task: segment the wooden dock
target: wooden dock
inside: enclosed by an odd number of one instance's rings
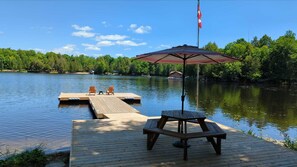
[[[88,101],[93,111],[95,116],[100,119],[102,118],[106,118],[105,114],[122,113],[137,113],[140,111],[138,111],[123,101],[138,102],[140,102],[141,98],[141,97],[133,93],[115,93],[114,95],[110,95],[102,94],[91,95],[87,93],[61,93],[59,97],[57,98],[62,102],[71,102],[84,101]]]
[[[172,137],[161,135],[152,150],[147,150],[146,145],[147,135],[143,135],[143,127],[149,117],[139,114],[138,111],[122,101],[127,99],[140,101],[141,97],[134,94],[115,93],[115,95],[90,95],[86,93],[61,93],[58,100],[67,102],[78,101],[88,101],[90,104],[97,118],[107,118],[105,119],[83,120],[73,120],[72,135],[70,158],[70,166],[77,167],[102,166],[217,166],[221,167],[238,166],[277,166],[296,166],[297,162],[297,152],[288,149],[276,144],[245,134],[238,130],[222,125],[218,124],[227,134],[227,139],[222,141],[222,154],[217,156],[211,144],[203,138],[188,140],[191,146],[188,150],[188,161],[183,161],[183,149],[173,147],[172,145],[177,139]],[[196,124],[188,123],[188,133],[201,127]],[[166,129],[176,130],[177,125],[175,121],[166,124]]]
[[[106,114],[125,113],[138,113],[139,111],[129,105],[118,98],[117,97],[105,96],[95,96],[89,98],[89,101],[94,113],[97,118],[105,118],[106,116]]]
[[[133,93],[114,93],[114,95],[99,94],[91,95],[88,93],[65,93],[61,92],[58,98],[61,101],[59,102],[72,101],[85,101],[89,100],[90,97],[115,97],[125,101],[125,100],[139,102],[141,101],[141,96],[137,95]]]
[[[183,149],[173,147],[172,145],[177,139],[167,136],[161,135],[152,150],[146,150],[146,144],[147,136],[143,134],[143,128],[148,117],[135,113],[120,113],[116,114],[105,114],[109,119],[83,120],[77,120],[73,121],[72,142],[70,157],[70,166],[76,167],[97,166],[214,166],[225,167],[234,166],[261,166],[265,167],[282,166],[296,166],[297,162],[297,152],[243,133],[238,130],[218,124],[227,134],[227,139],[222,141],[222,155],[216,155],[210,143],[207,142],[206,139],[198,139],[188,140],[191,146],[188,150],[188,161],[184,161],[182,157],[183,153]],[[168,128],[176,128],[175,122],[169,123],[165,126]],[[188,129],[197,128],[195,124],[189,124]]]

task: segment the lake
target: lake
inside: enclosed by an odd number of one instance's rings
[[[62,92],[88,92],[89,86],[94,85],[100,90],[105,90],[109,85],[114,85],[116,92],[130,92],[140,95],[142,98],[141,104],[131,104],[144,115],[149,116],[159,116],[162,110],[175,109],[181,109],[181,86],[182,84],[180,80],[169,80],[163,77],[152,77],[114,76],[59,74],[10,73],[0,73],[0,154],[7,148],[11,150],[21,150],[42,144],[46,149],[47,152],[51,152],[69,150],[71,139],[72,120],[87,119],[93,119],[92,112],[87,104],[67,105],[59,105],[58,95]],[[283,140],[284,134],[288,134],[292,139],[297,139],[297,91],[296,87],[268,85],[243,85],[231,83],[220,83],[200,82],[199,87],[199,92],[197,92],[197,84],[195,80],[186,80],[186,90],[185,109],[188,110],[204,112],[207,118],[223,124],[246,132],[250,130],[258,136],[268,138],[279,140]]]

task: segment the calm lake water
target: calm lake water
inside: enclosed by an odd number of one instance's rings
[[[161,110],[174,109],[181,109],[181,103],[180,99],[181,91],[181,81],[177,80],[167,80],[167,78],[153,77],[152,78],[140,77],[84,75],[15,73],[0,73],[0,151],[8,148],[11,150],[22,150],[26,148],[34,147],[39,144],[43,144],[49,152],[69,149],[71,141],[71,136],[72,120],[85,119],[93,119],[91,111],[87,104],[75,105],[59,105],[58,97],[61,92],[87,92],[90,85],[95,85],[99,90],[103,90],[109,86],[114,84],[116,92],[131,92],[142,96],[141,104],[132,105],[143,114],[149,116],[160,116]],[[227,83],[209,83],[201,82],[199,86],[199,97],[197,100],[197,84],[195,80],[186,80],[186,90],[187,94],[185,102],[185,109],[204,112],[207,116],[207,118],[223,124],[246,132],[251,129],[257,136],[272,138],[278,140],[283,140],[283,136],[286,132],[291,138],[297,139],[297,89],[293,87],[287,87],[247,85],[242,85]]]

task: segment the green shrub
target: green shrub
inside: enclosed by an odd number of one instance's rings
[[[256,136],[252,129],[249,129],[246,133],[249,135],[255,136],[256,138]]]
[[[18,154],[14,154],[10,156],[3,160],[0,160],[0,167],[40,167],[45,166],[47,162],[47,158],[45,154],[43,149],[40,147],[38,147],[34,149],[29,151],[29,150],[23,152]]]
[[[290,138],[286,133],[284,136],[284,146],[293,150],[296,150],[297,152],[297,140],[295,140],[295,141],[290,139]]]

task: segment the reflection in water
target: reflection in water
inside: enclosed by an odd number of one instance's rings
[[[35,146],[43,142],[48,150],[68,149],[70,145],[71,137],[72,120],[83,119],[94,119],[88,105],[59,105],[58,97],[61,92],[87,92],[90,85],[95,85],[98,91],[107,89],[112,84],[115,88],[115,92],[131,92],[140,95],[142,98],[141,104],[132,105],[143,114],[149,116],[159,116],[162,110],[175,109],[181,109],[181,102],[182,84],[180,80],[167,80],[167,78],[155,77],[148,78],[144,77],[107,76],[89,75],[76,75],[9,73],[0,73],[0,129],[1,133],[0,142],[0,149],[7,145],[11,148],[18,149]],[[283,139],[282,134],[287,132],[292,138],[297,138],[297,93],[296,89],[287,87],[277,87],[268,85],[242,85],[227,83],[200,83],[199,90],[199,100],[197,105],[197,85],[195,80],[186,80],[186,92],[185,109],[189,110],[205,112],[208,118],[220,123],[245,131],[252,129],[257,135],[277,139]]]
[[[216,114],[221,114],[222,120],[224,120],[223,124],[232,125],[232,122],[238,122],[237,128],[241,129],[245,131],[252,129],[257,135],[265,137],[272,137],[276,139],[282,139],[281,134],[289,132],[291,137],[297,137],[295,132],[293,135],[290,131],[297,126],[297,97],[296,90],[292,88],[282,87],[274,87],[267,85],[266,86],[262,85],[258,86],[254,85],[242,85],[226,83],[222,84],[200,83],[199,106],[210,117],[215,117],[219,123],[221,118],[217,118]],[[192,106],[195,102],[195,93],[189,93],[189,100]],[[193,84],[189,84],[188,89],[194,90]],[[247,128],[244,128],[244,124],[248,126]],[[276,133],[275,131],[280,131]]]

